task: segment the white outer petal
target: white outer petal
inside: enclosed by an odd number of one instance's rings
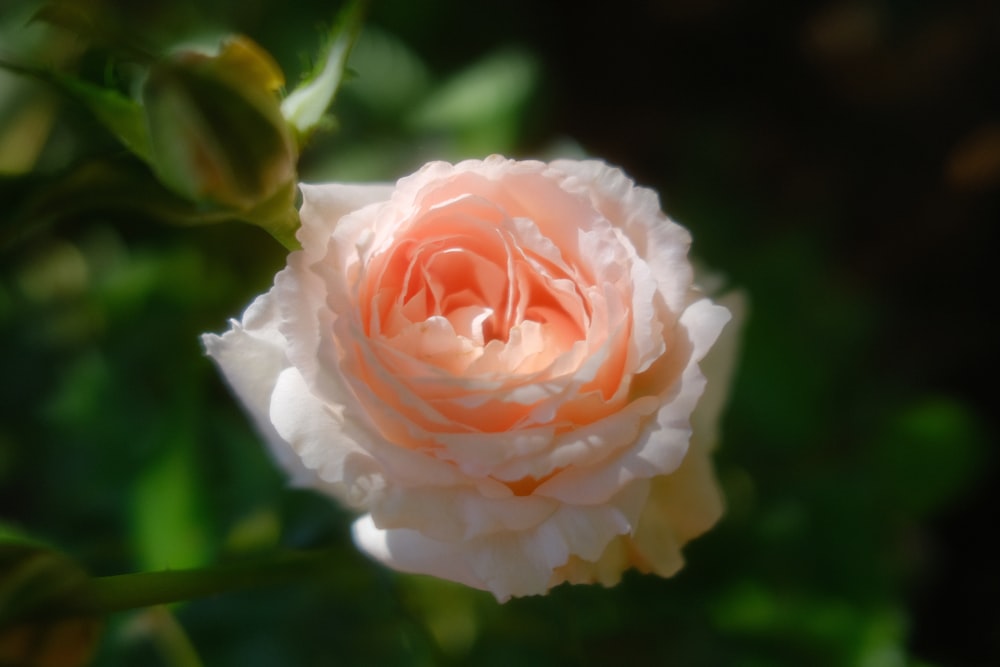
[[[381,528],[407,528],[417,530],[429,538],[453,543],[470,540],[494,533],[530,531],[547,520],[559,510],[559,504],[551,500],[531,495],[515,496],[505,486],[506,496],[487,497],[472,485],[456,487],[405,487],[395,485],[386,489],[370,507],[372,517]]]
[[[314,396],[300,372],[295,368],[286,368],[279,376],[272,394],[269,415],[277,433],[297,454],[301,465],[315,472],[324,483],[324,490],[335,495],[347,504],[358,508],[368,506],[374,497],[381,494],[385,485],[383,472],[375,460],[357,444],[359,434],[345,421],[339,407],[326,406]]]
[[[304,466],[297,455],[278,434],[269,418],[271,396],[279,374],[290,365],[284,352],[285,340],[278,330],[279,317],[272,291],[258,297],[245,312],[242,321],[231,320],[229,330],[222,335],[206,334],[201,337],[207,353],[218,366],[231,389],[236,395],[267,443],[272,454],[289,474],[296,485],[313,486],[321,483],[314,472]]]
[[[302,224],[296,235],[303,248],[310,253],[314,250],[325,254],[327,240],[341,218],[368,205],[385,201],[389,199],[394,189],[393,184],[340,184],[336,183],[315,185],[303,183],[299,185],[303,200],[300,210],[300,217]]]
[[[710,351],[699,364],[707,380],[706,389],[691,417],[693,431],[698,439],[705,442],[709,450],[713,449],[717,443],[719,421],[728,399],[733,377],[735,372],[742,332],[746,320],[748,307],[747,302],[748,298],[745,293],[734,291],[715,299],[716,304],[729,310],[732,317],[715,342]]]
[[[597,160],[555,160],[550,166],[568,175],[563,186],[590,197],[598,209],[622,231],[632,244],[639,256],[647,261],[671,312],[680,313],[687,299],[687,291],[693,279],[693,270],[687,257],[692,238],[687,229],[674,222],[663,213],[657,193],[650,189],[637,186],[622,170]]]
[[[633,535],[621,537],[611,542],[599,559],[591,562],[576,557],[554,575],[553,586],[563,580],[578,583],[599,582],[608,586],[616,584],[624,571],[630,567],[664,576],[671,576],[683,565],[682,546],[713,527],[724,511],[724,501],[710,456],[715,444],[719,416],[724,406],[734,368],[740,335],[746,312],[745,295],[731,292],[717,301],[728,308],[733,316],[712,348],[700,364],[707,379],[706,390],[692,416],[694,432],[687,455],[679,468],[671,474],[652,478],[649,498]]]
[[[616,536],[631,532],[648,492],[648,484],[641,482],[629,486],[607,503],[594,507],[561,506],[550,518],[533,529],[489,534],[475,539],[456,541],[435,540],[414,529],[380,529],[370,515],[363,516],[354,523],[353,532],[355,543],[375,559],[397,570],[440,577],[490,592],[501,602],[515,596],[544,594],[551,585],[554,573],[574,556],[596,561]]]

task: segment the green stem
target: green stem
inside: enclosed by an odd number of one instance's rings
[[[306,552],[289,552],[265,558],[200,569],[127,574],[97,578],[92,581],[95,602],[99,611],[107,613],[161,604],[168,604],[240,590],[306,580],[333,562],[335,549]]]

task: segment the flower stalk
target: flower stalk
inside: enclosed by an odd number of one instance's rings
[[[92,578],[74,561],[65,555],[18,535],[5,534],[0,525],[0,665],[58,665],[62,667],[81,667],[88,664],[99,643],[105,616],[111,613],[148,607],[152,608],[147,614],[159,626],[165,617],[154,610],[163,606],[215,595],[265,586],[290,584],[322,577],[336,560],[335,549],[278,552],[265,556],[198,569],[140,573]],[[176,665],[199,666],[194,651],[167,626],[161,638],[167,653],[176,653]]]
[[[110,613],[163,604],[172,604],[236,591],[308,580],[330,565],[334,555],[333,548],[315,551],[285,552],[263,558],[197,569],[154,572],[144,572],[95,578],[92,582],[93,600],[99,613]]]

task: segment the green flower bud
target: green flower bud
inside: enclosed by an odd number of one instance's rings
[[[281,113],[276,91],[284,83],[280,70],[268,54],[247,38],[237,37],[225,43],[219,54],[213,56],[191,51],[182,51],[157,63],[151,68],[142,93],[152,147],[152,162],[159,178],[170,188],[192,201],[205,202],[243,212],[249,211],[287,191],[295,181],[297,152],[292,135]]]

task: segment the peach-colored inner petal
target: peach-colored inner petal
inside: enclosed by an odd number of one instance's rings
[[[575,278],[548,257],[539,256],[520,246],[511,229],[516,229],[504,212],[490,201],[466,194],[433,206],[404,230],[385,251],[373,257],[360,289],[362,316],[367,335],[393,341],[396,346],[459,376],[471,370],[475,374],[527,374],[546,367],[578,341],[586,339],[591,309]],[[449,344],[441,339],[453,336],[458,338]],[[438,318],[446,319],[450,327],[443,327]]]
[[[554,182],[519,191],[520,184],[500,183],[466,174],[437,188],[425,188],[406,211],[405,224],[386,228],[361,265],[357,287],[358,325],[364,342],[350,363],[365,386],[359,396],[372,410],[380,429],[395,443],[465,465],[498,465],[527,454],[516,435],[545,427],[552,435],[567,433],[612,414],[630,399],[631,280],[626,257],[610,225],[584,201],[561,191]],[[530,471],[534,477],[513,477],[508,487],[518,495],[530,495],[555,469],[540,463],[509,469]]]

